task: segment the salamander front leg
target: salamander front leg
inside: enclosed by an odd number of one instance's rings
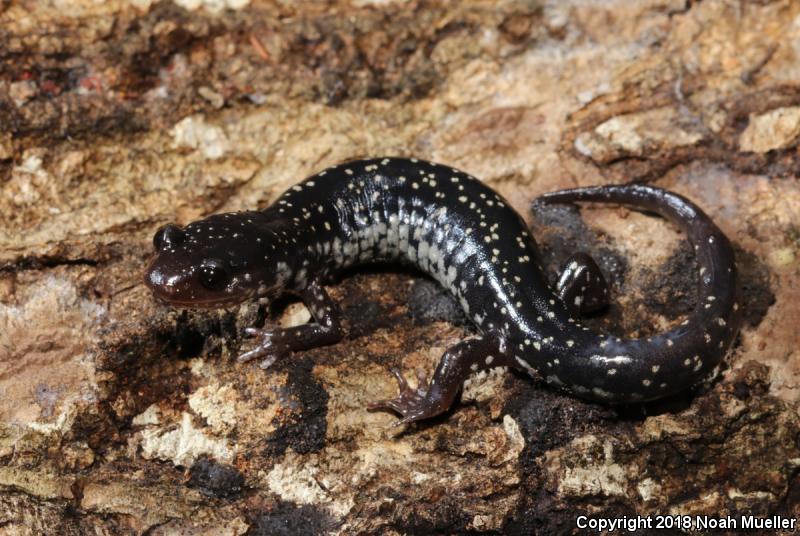
[[[608,285],[599,267],[593,259],[587,253],[578,253],[573,255],[568,259],[560,276],[557,286],[558,295],[570,310],[579,315],[585,315],[602,310],[608,306],[609,300],[609,294]]]
[[[266,369],[278,359],[296,351],[332,344],[342,339],[342,333],[337,308],[322,286],[316,282],[312,282],[304,289],[299,292],[300,297],[313,316],[314,322],[288,328],[267,328],[263,329],[249,328],[245,329],[247,334],[261,339],[255,348],[238,356],[237,361],[243,362],[266,356],[260,363],[260,367]]]
[[[493,367],[511,365],[510,361],[501,349],[505,346],[497,334],[490,333],[479,338],[462,341],[447,350],[440,361],[430,383],[418,375],[418,384],[415,389],[410,387],[398,369],[392,371],[397,380],[400,392],[397,398],[377,402],[369,405],[368,410],[392,410],[403,417],[397,424],[403,424],[433,417],[446,411],[451,407],[467,376],[472,372]]]

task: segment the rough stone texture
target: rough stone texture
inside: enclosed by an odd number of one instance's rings
[[[721,0],[426,2],[87,1],[29,2],[0,1],[0,534],[275,534],[570,533],[578,514],[779,514],[800,517],[800,185],[800,129],[800,3],[781,0],[738,3]],[[644,407],[612,408],[580,402],[519,374],[497,371],[472,379],[455,411],[423,425],[398,430],[391,415],[364,411],[366,403],[396,393],[388,367],[431,372],[443,350],[472,329],[411,273],[359,272],[329,289],[344,311],[348,338],[340,344],[299,354],[265,372],[231,359],[244,346],[243,327],[263,321],[302,322],[308,312],[282,303],[267,310],[250,303],[231,311],[178,311],[154,303],[140,282],[154,229],[168,221],[183,223],[212,212],[264,206],[287,186],[320,168],[349,158],[384,154],[415,155],[466,169],[496,187],[526,216],[530,200],[539,193],[575,185],[645,180],[687,194],[707,210],[738,248],[746,322],[722,379],[706,390]],[[694,306],[693,255],[673,229],[660,220],[622,209],[553,207],[529,218],[552,273],[576,249],[596,256],[612,284],[614,305],[591,323],[626,336],[666,329]]]

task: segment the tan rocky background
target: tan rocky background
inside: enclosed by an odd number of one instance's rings
[[[793,1],[676,0],[441,2],[402,1],[252,2],[241,0],[0,2],[0,534],[561,534],[575,532],[576,516],[684,514],[800,516],[800,183],[800,3]],[[395,428],[392,414],[365,412],[365,404],[397,392],[387,368],[432,370],[443,349],[470,331],[447,298],[412,272],[363,271],[330,288],[345,314],[348,339],[339,344],[302,353],[265,371],[232,359],[247,343],[242,328],[264,320],[302,322],[304,311],[295,306],[204,312],[174,310],[155,303],[140,282],[155,228],[168,221],[186,222],[212,212],[265,206],[287,186],[328,165],[366,155],[414,155],[468,170],[499,189],[530,221],[551,272],[574,250],[593,253],[612,283],[614,306],[594,323],[628,336],[664,329],[694,307],[693,253],[663,220],[613,207],[554,208],[531,215],[528,202],[540,193],[576,185],[644,180],[685,194],[705,208],[736,245],[747,320],[721,380],[705,390],[644,407],[614,408],[584,403],[519,374],[498,371],[472,379],[454,412],[418,427]]]

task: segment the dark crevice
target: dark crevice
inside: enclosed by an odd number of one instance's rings
[[[39,270],[63,266],[98,266],[102,262],[95,259],[87,258],[68,258],[57,256],[32,256],[30,257],[24,257],[14,261],[0,265],[0,273],[13,273],[30,270]]]

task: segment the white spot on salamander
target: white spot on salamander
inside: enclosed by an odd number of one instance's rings
[[[536,375],[536,369],[535,369],[529,364],[518,356],[515,356],[515,359],[520,366],[530,374],[532,375]]]
[[[623,355],[613,356],[613,357],[598,355],[590,355],[590,360],[598,363],[605,366],[605,365],[616,364],[623,365],[631,363],[634,360],[629,356]]]
[[[613,393],[610,392],[602,389],[598,387],[593,387],[592,391],[595,395],[601,398],[608,399],[613,399],[614,397]]]

